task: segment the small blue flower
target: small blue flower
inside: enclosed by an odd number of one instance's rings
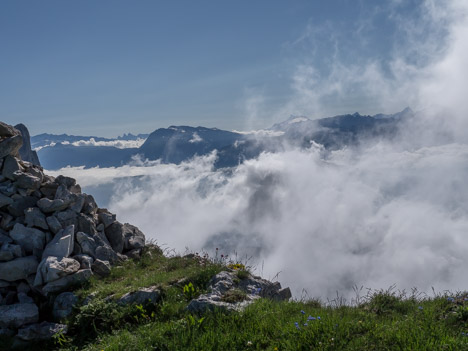
[[[468,334],[464,332],[461,332],[462,337],[463,336],[467,336]]]
[[[321,320],[321,317],[319,316],[316,318],[319,320]]]
[[[304,326],[308,326],[308,323],[304,323]]]
[[[423,310],[423,307],[422,306],[418,306],[419,311],[420,310]]]
[[[453,297],[449,297],[448,296],[447,301],[452,302],[454,301],[454,298]]]
[[[298,322],[293,323],[295,324],[295,327],[299,330],[300,329],[299,324]]]
[[[305,314],[305,311],[303,310],[299,311],[302,313],[300,314]]]
[[[309,321],[316,320],[316,318],[309,315],[307,319]]]

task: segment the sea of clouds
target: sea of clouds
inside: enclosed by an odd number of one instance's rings
[[[85,189],[107,189],[99,206],[107,206],[118,215],[119,220],[137,225],[151,239],[178,252],[206,250],[211,255],[218,251],[254,264],[257,272],[268,278],[276,276],[299,298],[303,289],[311,296],[327,299],[337,294],[351,298],[355,286],[376,289],[387,288],[394,284],[401,290],[416,287],[422,291],[467,290],[468,276],[465,271],[468,266],[468,122],[468,100],[466,96],[468,77],[468,4],[463,1],[422,1],[418,23],[406,23],[394,13],[395,22],[400,20],[406,41],[395,47],[394,56],[385,72],[373,61],[360,66],[336,63],[333,71],[326,77],[318,76],[311,64],[298,67],[293,83],[296,94],[280,113],[286,116],[292,113],[304,114],[323,110],[329,94],[343,99],[352,86],[359,86],[361,93],[373,100],[383,112],[394,112],[409,104],[418,111],[415,118],[406,124],[398,138],[390,143],[382,141],[356,149],[350,148],[329,153],[316,144],[305,150],[284,146],[285,152],[263,154],[232,169],[213,169],[217,152],[176,165],[136,160],[132,164],[118,168],[65,168],[53,173],[74,176]],[[385,11],[395,11],[401,1],[391,1]],[[421,25],[432,37],[421,40]],[[410,52],[420,54],[419,61],[408,58]],[[263,101],[254,97],[246,103],[251,110],[252,101]]]

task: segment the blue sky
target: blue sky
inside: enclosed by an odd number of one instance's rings
[[[317,97],[322,83],[329,87],[337,67],[360,67],[377,62],[380,77],[393,78],[387,66],[395,60],[395,51],[404,57],[409,46],[400,24],[420,21],[422,1],[327,0],[255,1],[50,1],[7,0],[0,2],[0,119],[8,123],[26,123],[32,135],[44,132],[112,136],[128,132],[151,132],[157,128],[181,124],[234,129],[246,129],[267,127],[291,114],[307,115],[312,118],[347,112],[376,113],[383,109],[397,110],[408,105],[404,100],[389,106],[375,103],[376,99],[359,89],[360,83],[347,76],[345,87]],[[425,64],[413,56],[415,66]],[[307,96],[312,93],[308,107]],[[309,79],[316,79],[311,86]]]

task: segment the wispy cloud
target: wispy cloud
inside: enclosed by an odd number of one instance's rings
[[[468,174],[467,116],[468,48],[468,4],[462,0],[422,2],[416,22],[403,27],[402,43],[395,43],[391,59],[385,65],[374,57],[361,62],[344,61],[339,54],[330,58],[330,69],[324,73],[307,61],[297,67],[293,79],[294,97],[277,112],[278,120],[293,114],[315,117],[332,114],[334,104],[346,109],[361,105],[363,101],[372,101],[375,111],[360,112],[395,112],[409,104],[420,112],[392,144],[381,143],[356,150],[348,149],[332,152],[324,159],[321,148],[314,145],[308,150],[291,149],[273,154],[266,153],[231,170],[213,170],[215,153],[178,165],[163,165],[156,162],[110,169],[65,169],[60,171],[76,177],[79,182],[91,185],[99,182],[113,184],[113,197],[108,205],[121,219],[138,225],[149,237],[181,252],[187,247],[193,250],[220,248],[224,251],[253,256],[265,276],[270,277],[281,271],[280,280],[298,293],[305,287],[311,296],[332,297],[337,291],[349,297],[355,284],[373,288],[386,288],[395,283],[400,289],[417,287],[423,290],[466,289],[468,278],[464,271],[468,264],[466,233],[468,229],[468,191],[466,185]],[[247,105],[252,117],[261,116],[262,97],[255,93]],[[384,9],[396,22],[406,23],[397,10],[404,2],[394,1]],[[139,175],[130,182],[121,175]],[[368,27],[362,27],[358,35],[364,35]]]
[[[147,140],[145,139],[139,138],[135,140],[120,140],[96,141],[93,137],[88,140],[81,140],[73,142],[64,141],[60,143],[66,145],[71,145],[79,147],[80,146],[96,146],[111,147],[115,147],[120,149],[133,148],[139,148]],[[33,150],[38,151],[47,147],[53,147],[58,143],[53,142],[47,145],[38,147]]]

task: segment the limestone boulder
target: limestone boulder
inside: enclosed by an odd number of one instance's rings
[[[17,156],[20,149],[23,143],[22,136],[20,135],[17,135],[10,137],[1,141],[0,142],[0,158],[2,158],[6,156]]]
[[[26,189],[38,190],[40,188],[42,179],[40,178],[27,173],[26,173],[18,171],[13,173],[13,174],[16,179],[16,185],[21,188]]]
[[[50,256],[63,257],[69,257],[73,251],[74,247],[75,238],[74,229],[74,225],[70,225],[55,235],[53,239],[49,243],[44,250],[42,257],[43,259]]]
[[[25,279],[30,275],[35,273],[38,266],[38,262],[36,256],[29,256],[17,258],[7,262],[0,262],[0,280],[8,281],[10,282]]]
[[[151,304],[155,304],[159,302],[161,298],[161,292],[159,288],[155,286],[153,286],[146,288],[142,288],[134,292],[127,293],[117,300],[117,303],[121,305],[138,304],[144,305]]]
[[[81,248],[82,253],[88,255],[92,257],[95,257],[95,253],[97,246],[96,242],[95,242],[94,238],[87,234],[82,232],[77,232],[76,235],[76,239]]]
[[[22,256],[23,251],[20,245],[16,245],[8,243],[5,243],[1,245],[0,250],[0,261],[9,261],[15,259],[13,258],[18,258]]]
[[[23,224],[17,223],[10,232],[10,237],[28,253],[36,252],[37,251],[41,251],[44,249],[46,236],[45,233],[38,229],[25,227]]]
[[[80,268],[83,269],[91,269],[94,260],[91,256],[84,254],[79,254],[72,257],[72,258],[76,260],[80,263]]]
[[[16,180],[15,173],[16,172],[21,171],[21,167],[17,159],[10,155],[4,158],[4,160],[2,174],[5,178],[12,180]]]
[[[97,211],[98,215],[98,219],[99,223],[104,225],[105,228],[107,228],[116,221],[116,215],[111,213],[106,209],[98,209]]]
[[[243,279],[239,279],[236,272],[223,271],[214,276],[210,281],[209,286],[210,293],[200,295],[199,297],[191,301],[188,306],[188,310],[192,312],[201,312],[218,309],[225,310],[242,310],[247,306],[257,299],[262,297],[277,300],[288,300],[291,296],[289,288],[281,289],[280,282],[273,282],[251,275]],[[240,301],[238,300],[232,301],[228,298],[233,291],[239,291],[243,297]]]
[[[35,341],[47,340],[51,339],[54,335],[59,334],[66,334],[68,329],[66,325],[62,324],[54,323],[43,321],[42,323],[38,323],[26,326],[18,330],[17,337],[22,340],[30,342]]]
[[[29,303],[27,304],[15,304],[3,306],[0,306],[0,328],[18,328],[24,325],[32,323],[37,323],[39,319],[39,312],[38,308],[35,304]]]
[[[124,225],[121,223],[116,221],[109,226],[105,229],[105,234],[113,250],[117,252],[122,253],[124,248],[125,241],[124,230]]]
[[[31,207],[33,208],[28,208],[24,210],[25,216],[25,222],[28,227],[36,227],[44,230],[48,230],[49,228],[46,218],[42,211],[37,207]]]
[[[10,214],[14,217],[20,217],[24,215],[24,211],[28,208],[33,207],[35,207],[38,200],[36,197],[32,196],[20,196],[15,198],[11,197],[14,201],[13,203],[7,206],[7,209]]]
[[[76,272],[80,269],[80,263],[72,258],[50,256],[43,259],[37,268],[36,276],[34,282],[34,286],[38,286],[59,280],[59,279]]]
[[[13,204],[14,201],[10,197],[0,193],[0,208]]]
[[[103,277],[110,275],[111,271],[111,266],[109,262],[107,261],[103,261],[99,259],[96,259],[93,263],[91,267],[93,272],[97,275]]]
[[[46,284],[42,289],[43,292],[47,294],[49,293],[53,293],[66,291],[74,287],[82,284],[88,280],[92,275],[91,269],[83,269],[71,275],[68,275],[55,281]]]
[[[78,303],[78,297],[72,292],[65,292],[58,295],[54,301],[52,313],[55,320],[58,321],[64,320],[69,317],[72,313],[74,308]]]
[[[137,227],[127,223],[125,223],[124,226],[124,236],[125,240],[124,245],[124,251],[129,251],[135,249],[140,249],[144,248],[145,244],[145,236]]]
[[[52,233],[57,234],[63,228],[57,217],[53,216],[50,216],[46,218],[46,221],[49,228]]]
[[[41,198],[41,199],[37,201],[37,205],[41,210],[44,214],[52,213],[57,211],[61,211],[65,209],[69,206],[70,202],[70,200],[66,200],[60,199],[51,200],[47,198]]]

